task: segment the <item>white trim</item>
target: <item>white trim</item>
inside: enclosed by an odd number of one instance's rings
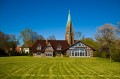
[[[90,52],[89,51],[84,49],[82,50],[78,49],[78,50],[73,49],[75,50],[69,50],[69,57],[90,57],[90,53],[89,55]]]

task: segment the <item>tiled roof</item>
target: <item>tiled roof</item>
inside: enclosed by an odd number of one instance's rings
[[[69,48],[69,45],[67,41],[65,40],[37,40],[36,42],[32,47],[32,52],[35,53],[33,52],[38,52],[37,47],[39,45],[43,46],[42,47],[40,51],[40,52],[44,52],[46,48],[48,43],[50,43],[55,53],[57,50],[58,52],[57,47],[60,46],[61,46],[61,51],[67,48],[68,46]]]

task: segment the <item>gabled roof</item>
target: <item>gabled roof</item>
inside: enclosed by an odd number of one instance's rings
[[[76,42],[67,48],[64,50],[66,50],[78,43],[81,43],[89,47],[90,48],[94,51],[96,50],[94,49],[90,46],[86,44],[81,41],[76,41]]]
[[[23,48],[28,48],[32,47],[33,44],[29,44],[31,43],[27,44],[24,44],[20,47]]]
[[[61,46],[61,50],[63,50],[67,48],[68,46],[69,48],[69,45],[67,41],[65,40],[37,40],[36,42],[32,47],[32,52],[37,52],[37,49],[36,49],[39,43],[41,46],[41,48],[40,52],[44,52],[48,44],[47,45],[46,41],[51,44],[52,47],[54,51],[57,51],[57,48],[59,44]]]
[[[63,47],[59,44],[58,43],[57,48],[60,47],[60,48]]]

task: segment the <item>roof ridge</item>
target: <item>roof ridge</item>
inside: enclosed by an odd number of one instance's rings
[[[51,41],[67,41],[65,40],[48,40]]]
[[[67,41],[65,40],[48,40],[51,41]],[[37,41],[41,41],[41,40],[37,40]],[[43,41],[47,41],[45,40],[43,40]]]

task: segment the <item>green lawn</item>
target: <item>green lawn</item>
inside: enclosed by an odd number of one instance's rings
[[[31,57],[0,57],[0,79],[34,79],[120,79],[120,63],[116,62],[115,62],[109,63],[111,62],[107,59],[101,58],[49,58]]]

